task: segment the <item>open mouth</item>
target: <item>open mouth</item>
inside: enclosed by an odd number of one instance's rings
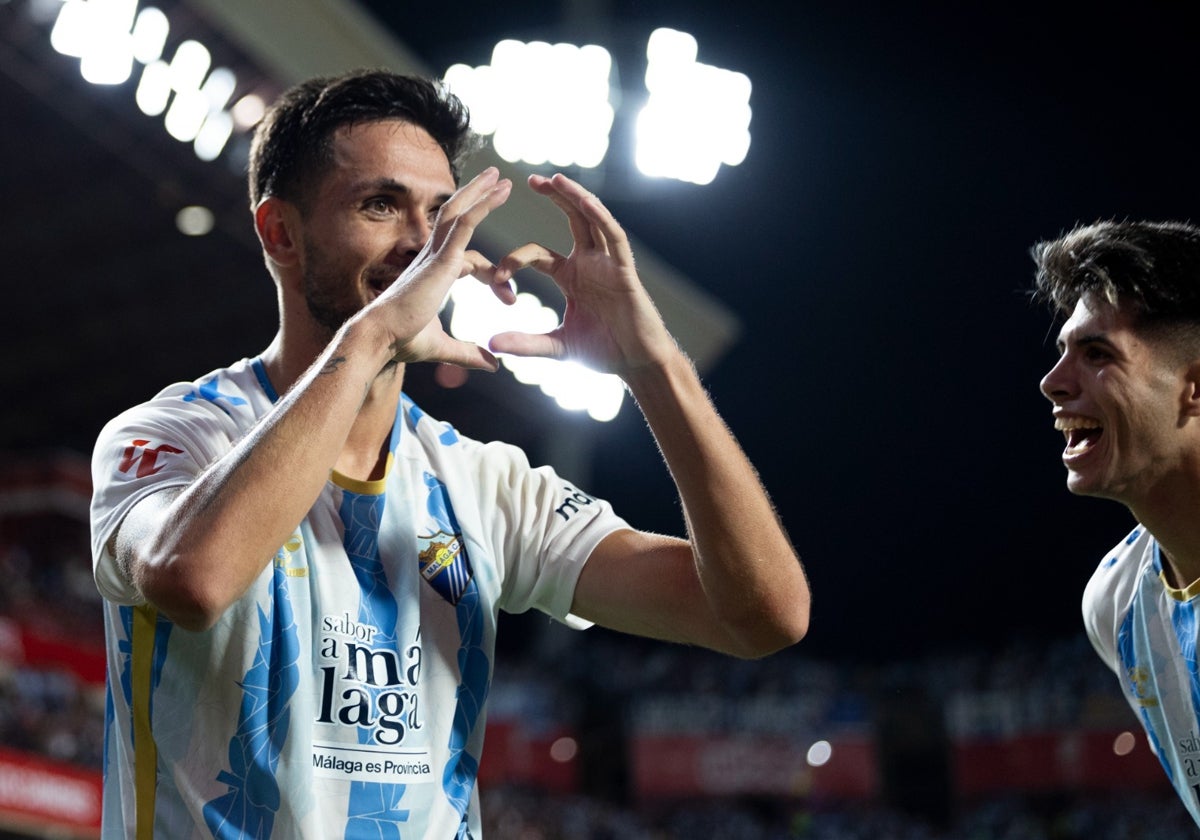
[[[367,284],[371,291],[378,295],[382,294],[396,279],[396,275],[388,275],[386,276],[372,276],[367,278]]]
[[[1103,426],[1098,422],[1092,419],[1059,417],[1055,421],[1055,428],[1063,432],[1066,439],[1065,456],[1078,456],[1092,448],[1103,434]]]

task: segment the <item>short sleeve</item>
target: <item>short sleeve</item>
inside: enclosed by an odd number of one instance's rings
[[[218,408],[203,400],[188,401],[189,386],[172,386],[153,400],[129,410],[108,423],[99,436],[92,457],[93,494],[91,504],[91,534],[94,577],[98,588],[105,598],[120,604],[140,603],[141,599],[135,588],[119,568],[108,546],[124,519],[138,503],[154,493],[189,485],[208,465],[228,451],[239,435],[236,425]]]
[[[1082,603],[1082,612],[1085,629],[1095,651],[1114,673],[1121,674],[1123,667],[1117,645],[1118,632],[1129,610],[1140,580],[1153,556],[1153,540],[1145,530],[1139,526],[1120,544],[1107,554],[1097,567],[1085,588]]]
[[[605,500],[593,496],[558,475],[550,466],[531,468],[523,451],[508,444],[464,442],[475,451],[482,523],[499,555],[504,573],[500,607],[513,614],[536,608],[575,628],[590,627],[590,623],[569,614],[579,574],[595,546],[610,533],[630,527]]]

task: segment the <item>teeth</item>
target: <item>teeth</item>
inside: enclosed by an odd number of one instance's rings
[[[1088,449],[1092,444],[1092,439],[1088,438],[1083,438],[1073,444],[1069,443],[1065,450],[1065,454],[1072,455],[1076,455]]]
[[[1085,418],[1060,416],[1055,418],[1054,426],[1056,430],[1063,431],[1068,431],[1080,429],[1098,429],[1102,428],[1101,424],[1097,421]]]

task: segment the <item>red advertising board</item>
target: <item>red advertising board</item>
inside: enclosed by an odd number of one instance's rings
[[[823,763],[814,766],[808,762],[808,746],[783,739],[759,736],[638,735],[632,743],[632,773],[636,792],[643,798],[721,795],[744,795],[857,799],[874,797],[877,789],[878,777],[874,747],[868,736],[847,736],[831,741]]]
[[[960,740],[952,748],[953,771],[958,794],[968,796],[1005,791],[1036,793],[1068,790],[1125,792],[1134,791],[1170,791],[1169,784],[1163,768],[1149,746],[1143,732],[1077,730],[1030,734],[1001,739]]]
[[[40,668],[56,668],[69,671],[86,684],[103,686],[106,674],[106,657],[102,640],[83,641],[76,639],[65,639],[43,633],[0,615],[0,661]]]
[[[482,784],[509,784],[522,785],[552,793],[570,793],[578,790],[579,778],[576,740],[570,730],[563,726],[528,728],[515,720],[498,720],[488,722],[484,750],[479,769],[479,778]]]
[[[0,749],[0,822],[12,826],[30,826],[42,829],[53,828],[66,837],[100,837],[102,793],[101,774],[57,763],[16,751]]]

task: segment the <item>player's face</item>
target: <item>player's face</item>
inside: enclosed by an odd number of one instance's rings
[[[1058,342],[1060,359],[1041,381],[1041,392],[1054,403],[1055,427],[1064,433],[1067,442],[1061,458],[1068,471],[1068,487],[1072,492],[1115,499],[1131,506],[1146,500],[1178,470],[1186,454],[1181,433],[1183,402],[1187,392],[1186,365],[1166,345],[1136,332],[1131,315],[1094,296],[1084,295],[1061,330]]]
[[[456,189],[446,154],[424,129],[396,119],[357,124],[337,131],[334,141],[333,166],[320,182],[303,218],[302,249],[304,292],[310,315],[331,333],[379,294],[412,262],[427,240],[438,209]]]

